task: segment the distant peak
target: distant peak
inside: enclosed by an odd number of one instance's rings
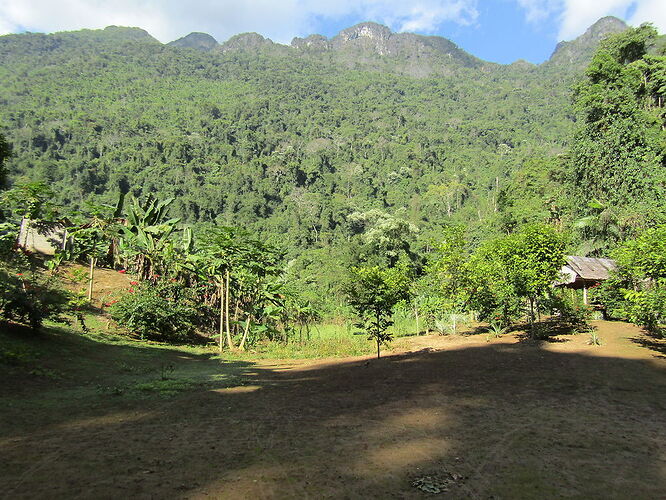
[[[558,64],[563,64],[584,65],[589,62],[600,41],[610,34],[622,32],[629,28],[625,22],[613,16],[607,16],[598,20],[585,31],[582,35],[571,41],[565,41],[558,43],[548,62]]]
[[[291,46],[299,49],[306,48],[312,48],[323,49],[328,48],[328,40],[325,36],[317,34],[313,34],[308,36],[304,38],[297,37],[293,38],[291,42]]]
[[[345,41],[355,40],[359,38],[380,39],[388,39],[393,33],[388,27],[374,22],[363,22],[340,31],[336,38],[339,38]]]
[[[253,49],[268,45],[273,45],[272,40],[268,39],[257,33],[253,32],[242,33],[232,37],[221,45],[222,51],[224,52],[247,49]]]
[[[181,48],[190,48],[205,51],[209,51],[217,47],[218,43],[215,38],[208,34],[200,32],[193,32],[183,37],[168,43],[168,45]]]
[[[154,39],[148,32],[140,28],[136,27],[128,27],[111,25],[106,27],[102,30],[105,34],[111,35],[118,38],[138,40],[143,39]],[[88,31],[86,30],[80,30],[83,31]]]
[[[624,21],[614,16],[606,16],[601,18],[589,27],[585,33],[598,31],[609,32],[613,32],[625,30],[629,27]]]

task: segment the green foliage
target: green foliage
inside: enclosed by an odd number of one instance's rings
[[[498,322],[504,326],[520,315],[522,308],[522,299],[527,299],[530,305],[529,318],[532,324],[538,301],[545,296],[558,277],[564,261],[564,237],[550,226],[533,224],[526,226],[516,233],[482,244],[470,261],[471,276],[470,281],[470,306],[479,313],[479,319]]]
[[[542,157],[563,150],[571,123],[568,85],[574,74],[563,67],[556,73],[540,68],[463,63],[437,52],[413,60],[399,56],[370,58],[266,46],[251,50],[199,52],[163,46],[148,37],[126,41],[101,30],[82,33],[11,35],[0,40],[0,67],[3,133],[14,146],[14,155],[6,162],[13,174],[11,181],[44,181],[54,188],[55,200],[73,210],[82,210],[87,202],[112,203],[124,186],[135,199],[145,200],[151,193],[161,199],[175,198],[169,207],[171,215],[192,225],[242,226],[265,241],[281,241],[290,259],[324,269],[312,289],[326,289],[331,312],[341,305],[340,281],[335,278],[352,265],[395,265],[405,253],[416,253],[418,237],[435,234],[443,221],[471,224],[478,233],[497,235],[498,190],[504,189],[512,172],[534,156]],[[362,230],[350,226],[350,214],[382,214],[370,218]],[[448,54],[461,52],[451,47]]]
[[[598,294],[599,298],[608,309],[611,315],[627,319],[656,332],[666,323],[666,226],[662,225],[647,230],[635,238],[627,241],[616,250],[614,254],[618,268],[614,276],[603,284]]]
[[[0,196],[0,201],[5,209],[9,210],[13,214],[15,218],[25,217],[37,223],[57,220],[58,216],[58,212],[54,200],[55,194],[51,187],[44,182],[40,182],[21,183],[4,192]]]
[[[509,326],[503,326],[497,321],[491,321],[489,325],[488,330],[486,334],[486,342],[490,342],[491,339],[495,339],[500,337],[503,335],[509,330]]]
[[[441,335],[454,335],[458,333],[458,328],[463,325],[468,321],[470,315],[459,312],[447,312],[442,318],[435,320],[435,328],[439,333]]]
[[[5,160],[10,157],[12,152],[10,144],[7,143],[4,136],[0,133],[0,191],[6,187],[7,179],[7,174],[8,172],[5,166]],[[0,212],[0,217],[2,215]]]
[[[172,279],[157,279],[134,284],[118,301],[111,306],[110,311],[112,318],[122,326],[138,334],[143,338],[150,338],[160,340],[181,342],[192,339],[196,333],[206,327],[206,318],[209,314],[208,308],[199,301],[196,290]]]
[[[603,342],[596,331],[592,330],[589,334],[588,345],[602,345]]]
[[[131,269],[143,279],[148,279],[156,273],[165,273],[167,266],[172,263],[166,261],[175,258],[173,243],[169,238],[176,230],[180,219],[174,218],[168,219],[168,207],[173,201],[173,197],[162,201],[150,196],[141,204],[138,199],[133,198],[127,210],[126,224],[120,226],[119,248],[126,267]]]
[[[666,57],[649,53],[658,33],[651,25],[646,24],[607,38],[600,46],[586,72],[586,78],[576,86],[574,98],[578,124],[571,151],[569,185],[574,198],[580,200],[596,200],[594,205],[586,206],[579,203],[577,212],[583,217],[595,216],[594,224],[581,224],[583,241],[590,241],[588,251],[599,256],[618,240],[655,220],[663,219],[666,213],[666,144],[663,133],[666,122],[665,105],[666,97]]]
[[[66,322],[65,314],[71,310],[71,294],[59,286],[60,277],[53,273],[44,273],[27,259],[17,256],[8,261],[0,261],[0,319],[26,324],[35,329],[39,329],[46,320]]]
[[[380,344],[389,342],[393,337],[387,330],[393,323],[391,318],[394,306],[400,301],[409,299],[409,277],[404,266],[385,269],[375,266],[374,267],[356,268],[351,269],[351,279],[346,288],[347,298],[360,320],[357,326],[365,331],[377,344],[377,356],[380,357]]]
[[[446,314],[473,310],[504,325],[521,314],[525,298],[535,307],[545,296],[560,249],[546,233],[520,228],[547,223],[563,230],[575,225],[584,253],[602,254],[645,225],[644,213],[664,214],[664,55],[652,47],[655,31],[645,26],[608,39],[575,90],[576,133],[570,153],[566,153],[572,122],[569,89],[575,72],[564,65],[541,67],[486,65],[463,58],[356,57],[348,53],[323,53],[263,45],[252,50],[198,52],[167,47],[146,36],[124,37],[112,30],[50,35],[13,35],[0,39],[0,67],[3,133],[13,146],[13,157],[0,150],[15,186],[2,209],[12,208],[12,223],[24,214],[46,220],[57,218],[55,202],[86,217],[77,223],[73,253],[124,267],[146,281],[165,274],[193,287],[203,283],[209,288],[198,301],[223,310],[229,346],[308,336],[299,307],[312,307],[331,316],[348,314],[341,277],[351,267],[393,268],[406,264],[415,272],[411,310],[428,329]],[[88,207],[113,204],[119,191],[131,195],[125,213],[127,225],[118,225],[119,210],[97,214]],[[279,252],[270,244],[278,241],[287,257],[286,270]],[[211,309],[206,323],[222,322]]]
[[[427,279],[424,285],[436,293],[444,312],[463,309],[469,299],[466,288],[468,284],[470,270],[466,264],[469,256],[466,247],[466,242],[464,238],[464,229],[460,226],[443,226],[438,242],[429,257],[425,272]]]
[[[0,259],[7,259],[13,250],[16,243],[17,237],[20,227],[20,225],[13,222],[0,222]]]

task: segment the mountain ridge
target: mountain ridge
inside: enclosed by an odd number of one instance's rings
[[[307,53],[314,52],[356,51],[367,54],[373,53],[379,56],[404,56],[421,58],[434,55],[440,55],[463,62],[467,66],[481,66],[485,64],[500,64],[483,60],[464,50],[448,38],[435,35],[424,35],[408,32],[394,32],[385,25],[369,21],[364,21],[339,31],[337,35],[330,38],[320,34],[311,34],[305,37],[294,37],[289,44],[279,44],[257,33],[239,33],[211,48],[202,48],[202,50],[220,50],[224,52],[232,50],[256,49],[268,46],[291,48]],[[500,66],[510,66],[514,64],[540,66],[544,64],[561,64],[565,63],[579,65],[589,60],[594,49],[601,39],[610,34],[621,32],[629,27],[625,22],[615,16],[604,16],[594,23],[581,35],[571,40],[558,42],[549,59],[540,64],[533,64],[522,59]],[[194,35],[203,34],[194,32],[168,44],[182,46],[176,43]]]
[[[220,43],[212,35],[201,32],[194,32],[162,45],[178,49],[193,49],[211,53],[224,53],[236,51],[256,51],[266,49],[305,55],[328,54],[339,59],[349,66],[356,62],[367,63],[377,62],[377,59],[402,59],[407,73],[417,76],[426,76],[440,69],[454,66],[473,67],[495,66],[512,67],[530,67],[568,65],[579,67],[587,62],[601,39],[607,35],[625,30],[629,26],[623,21],[611,15],[600,19],[588,28],[584,34],[572,40],[559,42],[549,59],[537,65],[519,59],[509,64],[501,64],[483,60],[466,51],[445,37],[404,32],[394,32],[386,26],[373,22],[365,21],[341,30],[331,38],[318,34],[311,34],[303,38],[295,36],[289,44],[276,43],[258,33],[239,33]],[[44,37],[52,49],[60,44],[54,40],[83,37],[91,41],[120,42],[140,42],[161,43],[143,29],[134,27],[109,26],[101,30],[85,30],[52,33],[48,35],[36,33],[13,34],[0,36],[0,45],[16,36]]]

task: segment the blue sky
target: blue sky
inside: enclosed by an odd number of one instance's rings
[[[616,15],[634,26],[646,21],[653,22],[663,34],[666,30],[666,0],[187,0],[0,0],[0,34],[16,33],[24,31],[49,32],[87,28],[102,28],[108,25],[140,26],[164,43],[195,31],[207,32],[221,42],[238,33],[252,31],[257,32],[279,43],[289,43],[292,37],[318,33],[331,37],[340,30],[362,21],[374,21],[388,26],[395,31],[406,31],[446,37],[477,57],[495,62],[508,63],[521,58],[538,64],[548,58],[559,40],[570,40],[583,33],[586,28],[605,15]]]

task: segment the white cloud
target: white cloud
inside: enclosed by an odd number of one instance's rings
[[[476,0],[322,0],[72,0],[0,0],[0,34],[26,30],[50,32],[86,28],[100,28],[111,24],[142,27],[164,43],[195,31],[205,31],[222,41],[239,32],[256,31],[279,42],[288,43],[293,36],[310,34],[324,21],[333,21],[350,18],[375,21],[389,25],[393,30],[406,31],[435,32],[442,23],[448,21],[464,25],[472,24],[477,18]]]
[[[638,3],[637,7],[633,15],[630,17],[629,22],[634,25],[639,25],[644,22],[650,22],[654,23],[661,33],[666,32],[666,3],[662,0],[645,0]]]
[[[633,25],[638,25],[644,22],[652,22],[662,32],[666,31],[666,0],[515,0],[525,11],[527,22],[537,23],[554,16],[559,27],[558,40],[570,40],[582,34],[590,26],[603,16],[613,15],[622,19]]]
[[[527,22],[535,23],[539,22],[549,17],[558,11],[561,7],[561,0],[517,0],[518,4],[525,10]]]
[[[627,10],[634,0],[606,0],[602,1],[594,0],[565,0],[565,7],[559,31],[559,36],[560,40],[570,40],[580,35],[590,26],[600,18],[609,15],[614,15],[625,20]]]

